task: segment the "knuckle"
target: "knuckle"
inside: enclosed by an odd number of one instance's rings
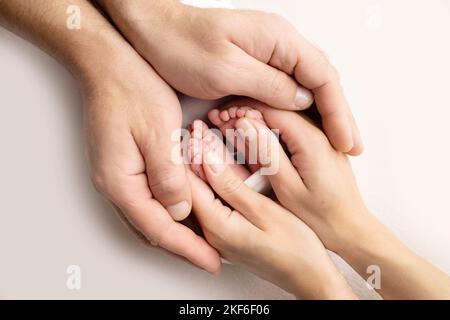
[[[138,206],[138,203],[135,194],[128,188],[119,182],[117,182],[121,180],[118,178],[114,178],[111,176],[95,173],[90,177],[96,190],[107,199],[120,206],[124,208],[133,208]]]
[[[221,195],[225,196],[238,193],[243,183],[241,179],[234,175],[227,175],[227,176],[223,178],[221,189]]]
[[[265,21],[268,23],[274,24],[278,26],[283,26],[290,23],[283,17],[283,16],[277,13],[269,12],[265,12],[267,13],[262,13],[264,16]]]
[[[339,82],[340,80],[340,74],[338,70],[333,64],[329,63],[329,64],[331,71],[332,77],[338,80]]]
[[[319,49],[318,53],[318,57],[317,59],[319,65],[329,68],[330,64],[330,62],[327,54],[323,51]]]
[[[290,32],[296,31],[295,27],[283,16],[279,14],[275,13],[265,13],[265,22],[267,26],[271,26],[273,31],[281,37],[287,33],[292,33]]]
[[[110,166],[103,165],[98,167],[91,172],[91,180],[96,190],[107,199],[120,206],[124,208],[133,208],[139,205],[135,195],[130,188],[129,188],[123,183],[120,182],[123,180],[120,176],[114,173],[110,168]]]
[[[258,200],[251,204],[251,208],[253,212],[260,213],[266,212],[270,209],[273,209],[273,205],[272,207],[273,202],[267,198],[263,197],[260,197]]]
[[[325,72],[326,82],[329,82],[339,78],[339,75],[337,70],[333,65],[330,60],[328,55],[322,50],[317,48],[318,52],[316,62],[319,68],[326,71]]]
[[[223,10],[218,11],[211,11],[208,15],[204,16],[201,20],[194,21],[197,27],[199,43],[204,46],[214,46],[218,43],[217,39],[220,39],[225,32],[229,29],[230,23],[233,21],[231,13]]]
[[[235,210],[234,210],[227,206],[223,205],[219,199],[216,199],[220,205],[220,207],[218,207],[216,212],[220,215],[220,216],[224,222],[223,226],[224,225],[226,226],[229,221],[232,220],[232,217],[239,213]],[[225,228],[221,231],[225,234],[227,234],[228,233],[226,228]]]
[[[141,203],[142,203],[142,199],[138,199],[135,194],[128,189],[123,187],[124,186],[119,186],[110,197],[113,201],[118,203],[122,207],[126,209],[127,211],[131,210],[132,212],[135,208],[139,208]]]
[[[284,75],[284,73],[280,71],[276,71],[271,80],[270,85],[271,90],[267,92],[267,94],[272,96],[273,97],[278,97],[282,95],[283,90],[285,82]]]
[[[302,192],[297,188],[293,187],[295,188],[277,188],[276,193],[277,191],[277,196],[280,202],[284,204],[293,204],[301,202],[304,198]],[[293,161],[294,165],[299,163],[298,159],[293,159]],[[292,210],[295,207],[291,207]],[[296,212],[299,210],[293,210]]]
[[[216,219],[203,221],[204,231],[211,237],[208,237],[208,241],[211,241],[212,245],[216,247],[221,250],[232,251],[239,245],[235,230],[233,228],[233,224],[232,220],[234,215],[239,214],[238,212],[222,204],[222,201],[217,198],[211,203],[210,209],[212,214],[211,216],[219,217]]]
[[[112,177],[111,170],[108,170],[109,166],[103,165],[99,165],[92,170],[90,176],[93,185],[98,192],[106,197],[111,199],[111,195],[114,193],[112,189],[114,178]]]
[[[149,177],[150,182],[149,184],[151,191],[156,192],[168,194],[173,194],[178,192],[185,187],[185,176],[180,173],[166,172],[163,171],[158,173],[158,178]]]
[[[143,226],[143,228],[145,231],[145,236],[152,246],[160,246],[165,247],[169,238],[171,237],[172,231],[172,224],[168,224],[160,225],[156,230],[152,222],[148,222],[148,224]]]
[[[213,58],[213,62],[209,64],[208,68],[210,69],[205,75],[207,91],[210,92],[211,98],[220,98],[230,94],[233,92],[233,73],[232,60],[225,55],[221,54]]]
[[[97,192],[102,193],[106,190],[106,180],[104,176],[101,172],[96,171],[92,171],[90,177],[93,184],[93,185],[97,191]]]
[[[211,205],[213,213],[219,216],[228,216],[231,210],[229,207],[223,205],[220,199],[216,198],[215,197]]]
[[[232,214],[232,210],[227,206],[223,205],[222,201],[220,199],[216,198],[215,197],[210,206],[211,217],[212,216],[218,217],[218,221],[220,221],[220,225],[224,225],[223,222],[228,219],[231,214]],[[212,233],[214,233],[217,235],[218,232],[222,233],[226,229],[218,229],[216,226],[218,225],[215,223],[217,220],[214,220],[210,219],[212,220],[206,220],[205,223],[206,228]]]

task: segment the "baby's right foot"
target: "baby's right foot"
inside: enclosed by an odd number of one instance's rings
[[[248,144],[244,141],[239,142],[236,137],[236,132],[240,129],[237,129],[236,124],[247,118],[258,122],[265,126],[266,124],[262,115],[260,112],[248,106],[233,106],[224,110],[213,109],[208,113],[208,117],[212,124],[218,127],[224,136],[228,139],[232,139],[235,141],[230,141],[236,149],[237,153],[245,156],[245,162],[253,173],[257,171],[260,167],[256,160],[258,149],[257,151],[258,146],[254,146],[254,148],[249,148]]]

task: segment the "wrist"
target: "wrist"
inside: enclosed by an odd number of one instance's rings
[[[356,223],[352,227],[352,231],[348,232],[347,236],[340,241],[339,245],[339,249],[336,253],[346,261],[362,276],[367,275],[369,266],[381,266],[390,261],[400,260],[407,250],[404,246],[390,230],[385,226],[374,216],[369,214],[364,220]]]
[[[353,291],[342,275],[336,270],[337,274],[336,274],[322,285],[321,292],[321,299],[326,300],[357,300],[358,298]]]
[[[345,213],[333,213],[320,228],[321,232],[318,234],[326,248],[340,255],[343,252],[354,246],[356,244],[364,246],[368,243],[371,243],[371,238],[380,225],[379,221],[370,213],[364,205],[355,208],[351,208],[345,211]]]
[[[321,300],[349,300],[358,299],[339,270],[325,251],[324,256],[320,259],[315,259],[315,263],[305,267],[304,257],[297,257],[298,261],[290,261],[283,263],[289,267],[284,269],[280,274],[285,275],[280,286],[300,299]]]
[[[143,0],[128,1],[118,0],[95,0],[121,28],[144,20],[147,21],[150,19],[154,22],[164,21],[164,20],[180,11],[185,6],[181,4],[179,0],[151,0],[153,1]]]
[[[386,244],[386,243],[390,237],[388,236],[389,232],[383,224],[367,210],[360,215],[355,216],[351,221],[348,221],[345,227],[337,238],[336,241],[336,253],[340,255],[346,255],[350,252],[360,251],[361,252],[368,252],[374,249],[375,244],[382,243]]]
[[[294,284],[290,291],[299,299],[318,300],[354,300],[359,298],[353,293],[353,291],[337,268],[333,265],[329,268],[317,268],[320,273],[314,279],[310,279],[306,282],[305,279],[297,279],[302,276],[297,273],[297,275],[291,279],[293,279],[291,283]]]
[[[114,0],[97,0],[97,2],[106,12],[111,18],[122,33],[138,52],[142,54],[145,52],[144,56],[153,56],[152,51],[161,46],[161,42],[167,42],[168,39],[179,34],[178,25],[185,29],[184,24],[190,20],[185,17],[191,7],[183,5],[179,0],[155,0],[151,1],[145,0],[128,1]],[[173,36],[168,36],[169,32]]]
[[[114,63],[118,58],[121,52],[123,52],[127,44],[115,33],[112,34],[109,30],[95,32],[87,37],[90,39],[84,39],[83,42],[78,49],[76,48],[69,53],[66,57],[67,64],[72,73],[81,81],[88,81],[94,78],[106,76],[106,72],[115,66]]]
[[[124,77],[129,73],[131,66],[135,64],[134,61],[142,59],[122,37],[116,31],[105,30],[94,33],[90,36],[86,46],[81,49],[69,59],[67,64],[70,70],[78,81],[83,90],[96,90],[101,86],[105,87],[112,83],[118,84],[124,81]]]

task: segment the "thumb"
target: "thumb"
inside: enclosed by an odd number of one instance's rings
[[[223,204],[216,196],[210,186],[193,173],[188,171],[189,180],[193,191],[192,196],[193,210],[208,242],[221,253],[223,257],[232,259],[229,253],[239,251],[247,246],[252,247],[250,243],[252,238],[248,236],[259,229],[253,225],[240,213]]]
[[[271,200],[263,195],[253,190],[233,171],[229,165],[225,164],[223,160],[217,153],[210,149],[204,151],[204,155],[203,168],[207,179],[210,185],[216,193],[232,207],[238,211],[249,221],[258,228],[263,229],[267,227],[268,221],[274,221],[270,219],[273,212],[277,212],[276,204]]]
[[[311,91],[299,85],[294,79],[284,72],[277,69],[254,58],[238,48],[237,50],[241,51],[238,59],[233,59],[238,62],[239,77],[231,82],[232,94],[251,97],[279,109],[292,110],[302,110],[306,109],[312,105],[314,98]]]
[[[150,134],[150,140],[144,145],[149,146],[143,151],[146,164],[146,170],[149,186],[154,198],[156,198],[165,208],[175,221],[179,221],[185,219],[189,214],[191,210],[191,195],[190,186],[187,179],[185,168],[181,154],[180,139],[182,130],[178,129],[166,129],[159,127],[157,134]]]

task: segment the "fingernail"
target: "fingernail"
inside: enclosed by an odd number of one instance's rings
[[[213,173],[218,174],[222,173],[224,171],[225,167],[224,161],[215,152],[211,150],[208,150],[204,156],[204,163],[212,169]]]
[[[172,217],[174,220],[179,221],[183,220],[189,215],[190,211],[190,206],[188,202],[186,201],[182,201],[176,204],[167,206],[166,209]]]
[[[297,110],[302,110],[306,109],[312,105],[313,101],[313,95],[311,91],[303,87],[298,86],[297,89],[295,100],[295,106],[299,109]]]

